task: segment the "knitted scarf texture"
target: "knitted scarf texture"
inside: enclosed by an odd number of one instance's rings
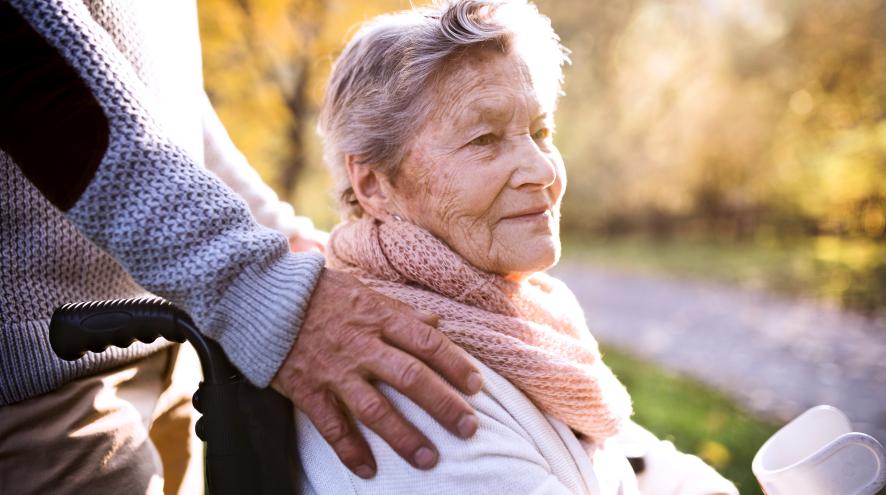
[[[520,389],[542,411],[564,422],[574,430],[599,440],[613,436],[632,412],[630,398],[624,387],[602,361],[597,343],[587,328],[582,310],[572,293],[560,281],[539,272],[518,283],[477,269],[431,233],[406,221],[380,222],[370,217],[341,224],[333,231],[327,250],[327,266],[354,274],[372,289],[417,308],[440,315],[439,329],[453,341]]]

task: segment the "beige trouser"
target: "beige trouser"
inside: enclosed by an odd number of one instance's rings
[[[199,362],[192,347],[185,345],[165,349],[134,363],[97,375],[77,380],[45,395],[0,408],[0,494],[177,494],[199,494],[203,492],[202,443],[193,435],[195,415],[190,399],[200,380]]]

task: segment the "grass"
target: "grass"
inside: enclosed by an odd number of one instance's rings
[[[645,236],[607,239],[564,238],[564,256],[567,261],[587,262],[629,271],[662,274],[666,276],[711,280],[793,296],[807,297],[870,314],[886,314],[886,244],[863,239],[844,239],[825,237],[799,239],[789,242],[775,242],[763,239],[755,242],[731,243],[692,239],[653,240]],[[605,360],[629,390],[634,401],[636,421],[661,438],[671,440],[681,451],[698,455],[737,485],[742,495],[763,494],[751,472],[751,463],[756,451],[779,427],[756,417],[719,392],[690,379],[666,370],[611,347],[603,346]],[[885,489],[878,495],[886,495]]]
[[[742,495],[762,494],[751,471],[751,462],[758,448],[777,430],[776,426],[756,418],[723,395],[690,379],[669,372],[605,345],[602,350],[606,362],[630,391],[634,402],[636,421],[663,439],[671,440],[681,451],[698,455],[737,485]]]
[[[565,258],[636,271],[660,273],[673,276],[717,280],[745,287],[762,289],[792,296],[808,297],[869,314],[886,311],[886,244],[865,239],[846,239],[822,236],[785,242],[763,239],[754,242],[732,243],[685,239],[655,241],[645,237],[598,239],[566,238]]]

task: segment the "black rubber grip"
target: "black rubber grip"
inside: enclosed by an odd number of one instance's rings
[[[186,334],[176,322],[189,318],[186,314],[167,301],[159,298],[147,297],[145,298],[100,301],[63,305],[54,311],[50,324],[50,342],[54,351],[60,358],[70,361],[78,359],[88,351],[101,352],[110,346],[125,348],[137,340],[148,344],[160,337],[180,343],[186,341]]]

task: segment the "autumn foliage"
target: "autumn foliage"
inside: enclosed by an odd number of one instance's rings
[[[615,233],[645,231],[665,236],[699,232],[722,239],[825,234],[883,240],[886,214],[886,0],[803,0],[799,1],[755,0],[617,1],[547,0],[537,2],[573,53],[555,139],[563,152],[570,175],[564,222],[566,232]],[[315,116],[330,65],[357,23],[376,14],[409,7],[406,1],[201,0],[199,4],[204,54],[206,86],[235,141],[278,192],[328,227],[336,220],[314,129]]]

